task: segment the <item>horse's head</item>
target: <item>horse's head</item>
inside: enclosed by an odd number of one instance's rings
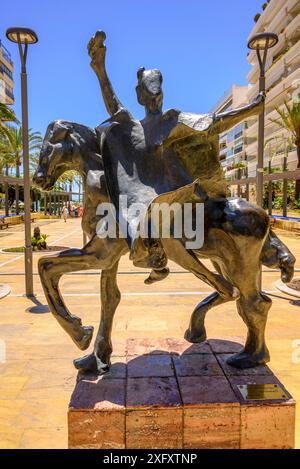
[[[33,177],[33,182],[44,190],[51,190],[59,177],[66,171],[71,169],[82,170],[82,159],[84,154],[88,156],[89,152],[99,153],[99,147],[95,131],[85,126],[65,121],[58,120],[49,124],[43,142],[42,148],[40,154],[38,167]]]

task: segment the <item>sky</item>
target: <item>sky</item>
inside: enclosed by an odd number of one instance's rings
[[[29,127],[44,134],[48,124],[55,119],[63,119],[94,127],[108,117],[102,98],[97,79],[89,64],[87,44],[92,35],[99,29],[106,31],[106,60],[108,75],[121,102],[138,118],[143,118],[144,110],[137,102],[135,91],[137,69],[141,66],[160,69],[164,78],[164,109],[175,108],[188,112],[204,113],[209,111],[216,102],[233,83],[247,84],[246,76],[250,68],[247,59],[247,38],[254,24],[253,16],[261,10],[262,0],[78,0],[15,0],[1,4],[0,27],[0,38],[11,53],[15,66],[15,111],[20,117],[20,61],[16,44],[10,43],[5,36],[6,28],[13,26],[26,26],[36,30],[40,42],[29,47],[27,63],[29,110]]]

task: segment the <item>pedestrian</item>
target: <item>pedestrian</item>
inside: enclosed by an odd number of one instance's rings
[[[62,215],[65,223],[66,223],[68,215],[69,211],[68,213],[68,209],[66,205],[63,207]]]

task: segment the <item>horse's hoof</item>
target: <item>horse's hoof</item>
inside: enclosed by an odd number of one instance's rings
[[[144,280],[145,285],[149,285],[162,280],[166,278],[169,274],[170,272],[169,268],[163,268],[165,269],[157,270],[152,270],[148,278]]]
[[[204,330],[200,332],[196,333],[189,329],[187,329],[184,335],[185,340],[186,340],[191,343],[200,343],[205,342],[207,338],[206,331]]]
[[[106,373],[109,369],[109,364],[106,364],[101,361],[94,353],[82,357],[74,360],[73,363],[76,369],[83,373],[88,372],[93,372],[98,374],[102,374]]]
[[[82,326],[83,333],[80,339],[76,339],[76,344],[80,350],[86,350],[89,346],[93,336],[94,327],[92,326],[84,326],[83,328]]]
[[[227,364],[236,368],[243,369],[255,367],[261,365],[263,365],[270,361],[270,357],[268,351],[258,354],[250,354],[246,352],[242,351],[232,356],[227,359]]]

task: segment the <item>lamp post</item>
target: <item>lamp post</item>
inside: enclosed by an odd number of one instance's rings
[[[32,258],[31,235],[30,197],[30,184],[29,161],[28,127],[28,109],[27,86],[27,78],[26,65],[28,45],[36,43],[38,40],[36,33],[30,29],[19,27],[13,27],[6,30],[6,37],[11,41],[18,44],[21,62],[21,89],[22,111],[22,136],[23,158],[24,197],[24,214],[25,236],[25,275],[26,297],[33,297],[33,279]]]
[[[264,32],[253,35],[248,42],[248,48],[256,51],[260,69],[259,86],[259,91],[265,93],[266,89],[265,78],[265,68],[268,50],[277,44],[278,40],[278,36],[275,33]],[[257,163],[256,186],[256,202],[261,208],[263,205],[263,183],[264,161],[264,131],[265,109],[264,103],[262,109],[259,115],[258,126],[258,148]]]

